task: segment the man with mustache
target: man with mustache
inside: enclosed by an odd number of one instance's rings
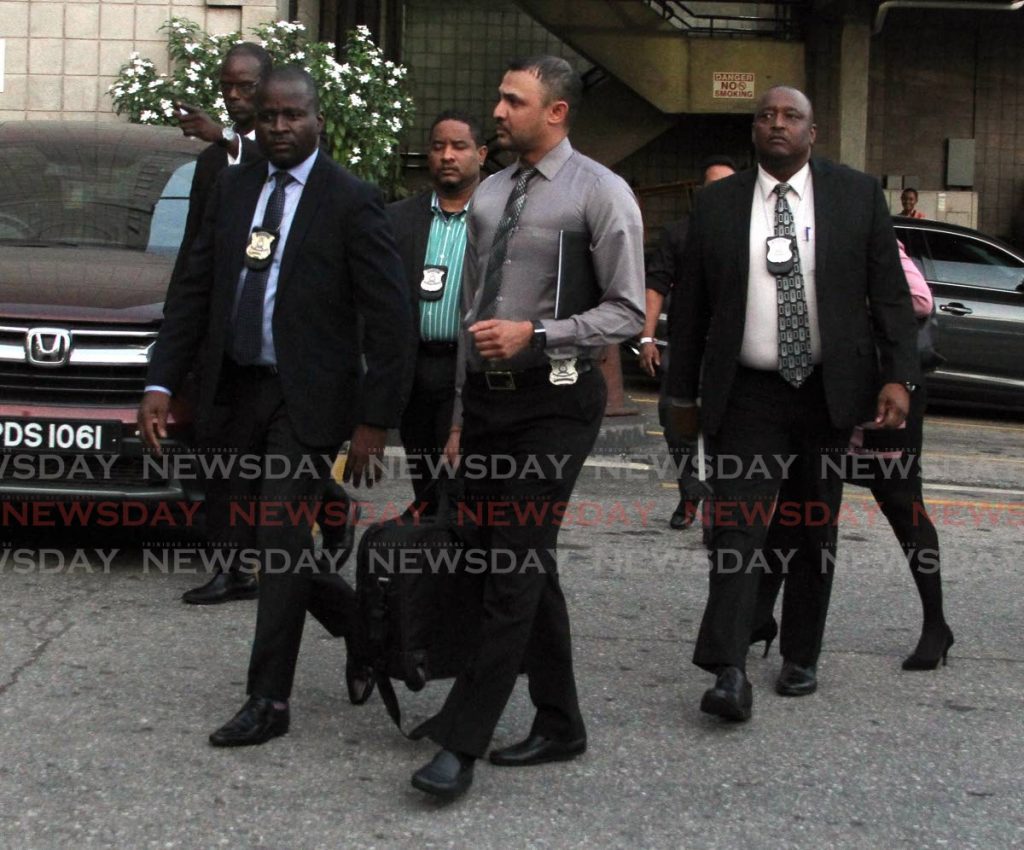
[[[495,114],[498,144],[518,155],[516,162],[483,182],[473,197],[463,286],[465,315],[459,348],[460,394],[453,419],[451,449],[457,442],[467,460],[509,456],[518,472],[533,463],[530,475],[465,476],[465,499],[484,516],[523,516],[523,521],[484,521],[477,544],[488,555],[513,553],[512,570],[495,563],[483,576],[480,634],[466,668],[458,674],[442,710],[419,729],[441,747],[435,757],[412,776],[412,785],[427,793],[449,799],[464,793],[472,782],[475,761],[484,755],[521,670],[525,669],[536,714],[529,733],[521,742],[489,752],[492,765],[518,767],[572,759],[583,754],[588,743],[576,691],[568,613],[557,570],[558,524],[548,507],[568,502],[583,463],[595,443],[607,395],[597,360],[602,348],[639,332],[643,319],[642,222],[634,196],[623,179],[573,149],[567,136],[582,97],[582,80],[563,58],[542,56],[511,62],[501,82]]]
[[[781,647],[783,665],[775,687],[780,695],[799,696],[814,692],[831,583],[842,482],[834,467],[822,462],[830,451],[844,451],[853,426],[870,419],[885,428],[897,428],[908,415],[910,393],[919,379],[915,321],[887,205],[876,179],[810,155],[817,132],[809,99],[795,88],[776,86],[761,94],[751,129],[758,167],[714,183],[700,192],[691,219],[681,275],[670,310],[671,361],[666,393],[672,400],[670,428],[679,436],[694,435],[693,402],[701,397],[700,424],[718,454],[738,458],[741,473],[715,485],[709,594],[692,661],[717,677],[715,685],[704,694],[700,710],[733,721],[748,720],[752,709],[752,690],[744,669],[771,515],[806,516],[809,505],[826,521],[787,523],[774,543],[791,555],[784,596]]]
[[[422,503],[448,440],[455,398],[457,340],[462,316],[461,303],[467,217],[487,151],[479,121],[463,112],[451,110],[438,114],[430,128],[428,158],[431,188],[415,196],[389,205],[387,212],[395,233],[412,301],[416,328],[416,369],[410,399],[402,418],[400,435],[407,454],[416,502]]]

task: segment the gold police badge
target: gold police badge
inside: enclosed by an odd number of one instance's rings
[[[247,267],[254,270],[259,270],[267,267],[273,255],[276,240],[278,236],[276,232],[258,229],[254,229],[250,235],[250,239],[245,251]]]

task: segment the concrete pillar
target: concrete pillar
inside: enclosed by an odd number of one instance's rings
[[[838,118],[839,132],[839,161],[858,170],[865,170],[867,157],[867,129],[871,25],[865,14],[849,13],[844,18],[841,39],[840,58]]]

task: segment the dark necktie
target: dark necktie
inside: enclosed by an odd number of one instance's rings
[[[261,354],[263,341],[263,311],[266,286],[272,264],[272,260],[264,270],[246,270],[234,323],[232,355],[235,361],[243,365],[248,365],[256,361]],[[272,177],[276,184],[268,201],[263,218],[262,229],[275,232],[279,230],[284,208],[285,188],[293,179],[287,171],[277,171]],[[278,240],[274,247],[275,252],[282,251],[283,247]]]
[[[507,255],[509,240],[525,205],[528,181],[538,172],[535,168],[523,168],[518,173],[516,182],[508,199],[502,216],[496,229],[486,270],[477,319],[491,318],[495,310],[495,304],[501,287],[503,268]]]
[[[779,371],[784,380],[795,387],[800,387],[813,370],[809,320],[799,255],[794,238],[793,245],[794,263],[790,271],[776,276],[777,290]],[[785,196],[791,188],[787,183],[779,183],[773,191],[778,195],[775,211],[775,236],[795,237],[795,221]]]

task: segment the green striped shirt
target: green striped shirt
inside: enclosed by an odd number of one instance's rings
[[[469,205],[459,213],[446,214],[440,207],[436,193],[431,198],[432,219],[424,261],[424,265],[445,266],[448,271],[442,297],[436,301],[420,301],[420,334],[423,341],[457,342],[460,323],[460,303],[463,263],[466,246],[466,215]]]

